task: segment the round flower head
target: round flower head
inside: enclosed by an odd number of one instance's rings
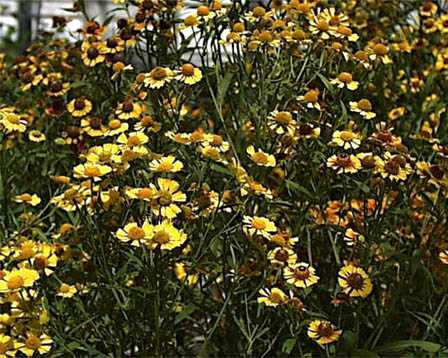
[[[201,70],[197,68],[190,64],[186,64],[182,65],[178,72],[176,79],[188,85],[192,85],[198,83],[202,78],[202,74]]]
[[[95,181],[100,181],[102,176],[106,175],[112,171],[111,167],[106,165],[102,165],[90,163],[80,164],[73,169],[75,179],[76,178],[85,178],[92,179]]]
[[[342,267],[338,275],[338,281],[339,285],[345,293],[351,297],[367,297],[371,293],[372,289],[372,284],[370,279],[366,273],[362,268],[351,265],[347,265]]]
[[[315,273],[315,269],[308,264],[303,262],[301,262],[284,268],[283,272],[284,276],[288,283],[293,285],[297,287],[306,288],[312,286],[318,282],[319,278]]]
[[[350,103],[350,107],[351,111],[359,113],[362,116],[366,119],[371,119],[376,117],[376,112],[375,114],[372,110],[372,105],[370,101],[366,99],[361,99],[361,100],[357,102],[351,101]]]
[[[314,320],[309,324],[307,333],[309,337],[318,343],[324,345],[332,343],[336,341],[341,337],[342,331],[337,329],[335,326],[328,321],[322,320]]]
[[[115,235],[120,241],[125,242],[130,242],[134,246],[140,246],[144,243],[150,238],[152,226],[146,221],[145,221],[141,228],[137,223],[127,223],[123,229],[118,229]]]
[[[13,338],[2,333],[0,333],[0,357],[4,358],[9,357],[15,357],[17,351],[16,344],[14,344],[14,340]]]
[[[297,259],[297,255],[291,249],[284,247],[286,248],[280,247],[276,247],[275,249],[271,250],[268,254],[268,259],[274,267],[280,268],[285,266],[288,265],[293,265],[296,263]],[[273,241],[272,238],[271,241]]]
[[[339,88],[346,88],[352,91],[356,90],[359,86],[359,82],[353,80],[353,77],[351,73],[345,72],[341,72],[338,76],[338,77],[330,81],[331,83],[335,85]]]
[[[18,269],[14,269],[8,272],[5,272],[3,277],[0,280],[0,292],[11,292],[19,290],[25,287],[31,287],[39,278],[39,273],[33,269],[23,268]]]
[[[74,99],[70,102],[69,102],[67,106],[67,110],[71,113],[73,117],[82,117],[90,113],[92,109],[92,102],[87,99],[83,98],[77,98],[79,99]]]
[[[53,342],[51,338],[47,335],[43,333],[40,335],[36,335],[32,333],[27,333],[27,337],[24,341],[17,344],[17,349],[28,357],[32,357],[36,351],[41,354],[46,354],[51,350],[51,346]]]
[[[181,211],[180,207],[175,203],[186,202],[186,195],[177,189],[180,187],[179,183],[171,179],[159,178],[157,182],[158,188],[152,184],[151,187],[155,194],[151,203],[153,213],[156,215],[160,215],[169,219],[175,218]]]
[[[158,89],[162,87],[173,79],[175,73],[168,68],[162,67],[155,67],[155,68],[145,75],[144,82],[145,85],[151,87],[149,88]]]
[[[341,131],[338,130],[334,132],[332,136],[332,141],[328,144],[342,147],[345,149],[358,149],[361,143],[361,138],[362,138],[360,134],[353,132],[349,130],[345,130]]]
[[[250,145],[246,150],[250,157],[253,162],[260,166],[273,167],[275,167],[276,163],[276,160],[274,156],[270,154],[268,154],[259,149],[256,152],[254,146]]]
[[[135,103],[129,100],[128,100],[121,103],[119,104],[115,112],[119,119],[123,120],[134,119],[139,118],[140,114],[144,111],[141,105],[137,103]]]
[[[70,298],[74,296],[77,292],[77,290],[76,286],[72,285],[67,285],[69,284],[62,283],[59,287],[58,292],[56,295],[60,297],[66,298]]]
[[[150,170],[154,171],[155,172],[166,172],[164,173],[172,172],[170,173],[178,172],[183,169],[183,164],[182,162],[177,160],[174,156],[170,155],[169,156],[160,158],[161,159],[156,159],[150,162],[149,166]]]
[[[19,203],[24,203],[28,204],[32,206],[38,206],[36,205],[40,204],[41,200],[36,194],[32,194],[24,193],[23,194],[16,196],[14,200]]]
[[[187,235],[183,231],[178,229],[170,222],[161,222],[163,223],[153,226],[151,224],[150,231],[149,239],[147,242],[148,247],[153,250],[159,248],[162,250],[172,250],[182,245],[186,241]]]
[[[343,153],[344,154],[334,155],[327,159],[327,167],[331,168],[337,172],[337,174],[348,173],[352,174],[357,172],[361,167],[361,162],[356,156]]]
[[[265,304],[267,306],[272,307],[276,307],[279,305],[284,304],[288,302],[288,297],[283,291],[278,288],[272,288],[271,290],[264,288],[266,289],[260,289],[259,292],[260,296],[257,298],[257,302],[261,304]]]
[[[248,216],[244,216],[243,221],[243,230],[245,234],[251,237],[254,236],[259,235],[269,239],[270,239],[273,232],[274,234],[277,230],[275,223],[264,217],[257,217],[259,216],[252,217]]]

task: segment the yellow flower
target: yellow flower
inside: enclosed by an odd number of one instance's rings
[[[306,288],[312,286],[318,282],[319,278],[315,273],[315,269],[308,264],[303,262],[302,262],[284,268],[283,271],[284,276],[288,283],[297,287]]]
[[[389,119],[393,121],[399,118],[404,115],[405,111],[405,107],[397,107],[393,109],[388,113],[388,115]]]
[[[356,149],[360,147],[361,141],[362,136],[360,134],[353,132],[349,130],[345,130],[341,131],[338,130],[333,133],[331,142],[328,144],[342,147],[345,149]]]
[[[84,42],[82,46],[83,51],[81,57],[83,61],[84,64],[89,67],[93,67],[100,63],[104,62],[105,60],[105,56],[100,51],[100,46],[97,44],[91,44],[87,42]]]
[[[285,247],[276,247],[276,248],[270,251],[267,256],[268,259],[274,267],[279,268],[283,267],[287,265],[293,265],[295,264],[297,260],[297,256],[294,252],[294,251],[289,248]],[[273,241],[272,238],[271,241]]]
[[[17,346],[18,350],[23,353],[28,357],[32,357],[36,351],[42,354],[46,354],[51,350],[51,346],[53,342],[51,338],[47,335],[43,333],[39,336],[35,335],[31,333],[27,333],[26,339],[23,343],[19,343]]]
[[[322,320],[315,320],[309,323],[307,334],[310,338],[314,340],[318,343],[324,345],[332,343],[336,341],[341,337],[342,331],[337,329],[335,326],[328,321]]]
[[[115,112],[119,119],[125,120],[133,118],[138,118],[141,114],[143,111],[143,109],[141,105],[137,103],[135,103],[129,100],[119,104]]]
[[[274,156],[270,154],[268,154],[259,149],[256,152],[254,146],[253,147],[252,145],[248,147],[246,151],[249,155],[252,161],[256,163],[257,165],[262,166],[271,167],[275,167],[276,165],[276,160]]]
[[[123,229],[118,229],[115,235],[120,240],[124,242],[131,242],[131,246],[140,246],[144,243],[150,238],[152,227],[146,219],[141,228],[137,223],[127,223]]]
[[[361,167],[361,161],[354,155],[349,155],[344,153],[342,154],[330,156],[327,160],[327,166],[331,169],[336,170],[337,174],[348,173],[352,174],[357,172]]]
[[[39,247],[38,253],[35,255],[31,261],[34,268],[39,271],[43,270],[46,275],[51,275],[56,267],[58,262],[58,258],[54,252],[54,249],[52,245],[41,243]]]
[[[36,142],[41,142],[46,140],[46,138],[45,134],[37,130],[32,130],[28,133],[28,137],[31,141]]]
[[[259,290],[260,297],[257,298],[257,302],[261,304],[265,304],[267,306],[272,307],[276,307],[279,305],[284,304],[288,302],[288,296],[280,289],[275,287],[270,290],[265,288]]]
[[[168,68],[162,67],[156,67],[147,74],[145,74],[144,83],[145,85],[151,87],[149,88],[157,89],[162,87],[167,83],[171,81],[174,77],[174,72]]]
[[[268,239],[270,239],[273,233],[277,231],[277,227],[276,227],[275,223],[264,217],[255,216],[253,217],[248,216],[244,216],[243,221],[243,229],[246,235],[251,236],[260,235]]]
[[[440,251],[439,256],[440,261],[444,264],[447,265],[448,265],[448,249],[447,249]]]
[[[176,276],[179,280],[179,281],[184,282],[186,281],[190,287],[195,285],[198,281],[199,277],[198,274],[194,274],[188,273],[185,267],[186,265],[183,263],[175,263],[174,271]]]
[[[151,187],[155,193],[154,198],[152,202],[152,210],[155,215],[160,215],[169,219],[175,218],[182,210],[176,205],[177,202],[186,202],[186,195],[178,190],[180,186],[179,183],[171,179],[159,178],[157,182],[159,188],[158,188],[152,184]]]
[[[90,178],[96,181],[100,181],[102,176],[103,176],[111,172],[112,170],[110,166],[90,163],[85,163],[87,164],[80,164],[73,169],[75,179],[76,178]]]
[[[361,243],[365,240],[364,236],[354,231],[353,229],[349,228],[347,229],[346,229],[343,239],[347,246],[353,246],[357,244]]]
[[[331,83],[335,85],[339,88],[343,88],[345,87],[350,90],[352,91],[356,90],[359,86],[359,82],[353,80],[353,77],[351,73],[345,72],[341,72],[338,76],[338,77],[330,81]]]
[[[0,358],[13,357],[16,355],[17,350],[15,347],[14,341],[11,337],[6,335],[2,333],[0,333]]]
[[[90,100],[83,98],[77,98],[79,99],[74,99],[70,102],[69,102],[67,106],[67,110],[71,113],[73,117],[82,117],[86,115],[91,112],[92,108],[92,103]]]
[[[312,109],[313,108],[321,111],[321,107],[319,103],[319,97],[320,93],[319,90],[315,89],[310,89],[305,95],[297,97],[297,100],[305,102],[307,107]]]
[[[4,276],[0,280],[0,292],[4,293],[6,292],[10,292],[19,290],[25,287],[31,287],[39,278],[39,274],[36,270],[25,268],[18,269],[14,269],[8,272],[8,271],[4,272]]]
[[[170,155],[169,156],[163,157],[159,159],[156,159],[150,162],[149,165],[150,170],[154,171],[155,172],[165,172],[163,173],[172,172],[170,173],[178,172],[183,169],[183,164],[182,162],[177,160],[174,156]]]
[[[57,296],[65,298],[70,298],[74,296],[77,292],[77,290],[76,286],[72,285],[67,285],[69,284],[62,283],[59,288],[58,291]]]
[[[371,293],[372,289],[372,284],[370,279],[367,274],[362,268],[350,264],[341,268],[338,274],[338,283],[344,292],[351,297],[367,297]]]
[[[41,200],[36,194],[32,194],[24,193],[15,197],[15,202],[22,203],[26,203],[32,206],[37,206],[41,201]]]
[[[411,166],[403,156],[399,155],[393,155],[389,152],[386,152],[382,158],[376,156],[376,169],[375,167],[376,172],[380,174],[383,178],[387,178],[396,181],[405,180],[413,171]]]
[[[26,130],[26,126],[28,123],[23,117],[5,108],[0,110],[0,125],[1,125],[5,128],[7,133],[16,131],[22,133]]]
[[[125,134],[122,134],[118,137],[117,142],[131,148],[134,147],[140,146],[144,144],[148,143],[149,140],[148,136],[141,132],[130,132],[127,137]]]
[[[376,112],[375,114],[372,110],[372,105],[370,101],[366,99],[362,99],[358,102],[350,101],[350,107],[351,111],[359,113],[362,116],[366,119],[371,119],[376,117]]]
[[[113,119],[109,121],[108,125],[108,129],[106,133],[107,136],[114,136],[121,133],[126,132],[129,128],[129,124],[124,122],[122,122],[118,119]]]
[[[151,226],[150,231],[149,239],[147,242],[148,247],[153,250],[159,248],[162,250],[172,250],[177,247],[181,246],[187,239],[187,235],[183,231],[178,229],[170,222],[161,222],[163,223],[153,226]]]
[[[126,195],[131,199],[136,199],[143,200],[149,202],[151,202],[154,198],[157,192],[155,188],[151,187],[144,187],[142,188],[127,188],[126,191]]]
[[[268,117],[268,125],[269,129],[276,133],[276,134],[281,135],[286,133],[292,136],[296,128],[296,122],[293,118],[292,113],[284,111],[281,112],[277,111],[272,111]]]
[[[198,82],[202,79],[202,72],[197,68],[190,64],[184,64],[180,69],[178,72],[179,73],[176,77],[176,79],[188,85],[192,85],[197,83]]]

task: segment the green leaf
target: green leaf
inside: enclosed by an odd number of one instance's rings
[[[375,349],[375,352],[381,353],[405,350],[411,348],[418,348],[431,353],[436,353],[440,351],[442,347],[441,345],[433,342],[429,342],[420,340],[403,340],[381,346]]]
[[[220,81],[218,89],[218,103],[221,105],[225,96],[226,93],[230,85],[232,77],[233,77],[233,73],[229,72],[227,72],[224,76],[224,78]]]
[[[300,192],[311,198],[312,196],[312,194],[305,188],[297,183],[294,182],[289,180],[284,181],[286,182],[287,187],[291,190],[299,191]]]
[[[285,340],[282,346],[282,352],[288,354],[290,354],[294,348],[296,344],[297,340],[297,338],[290,338],[286,340]]]
[[[175,320],[176,324],[189,317],[197,308],[198,307],[193,304],[189,304],[191,305],[187,305],[180,313],[176,315],[176,319]]]

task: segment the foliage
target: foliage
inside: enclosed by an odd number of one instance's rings
[[[68,10],[85,16],[85,26],[69,40],[46,34],[13,62],[2,58],[0,97],[0,237],[2,241],[0,283],[0,354],[72,356],[369,356],[447,353],[448,169],[446,94],[448,16],[440,3],[416,0],[347,1],[275,0],[265,8],[236,1],[227,7],[216,0],[180,18],[181,1],[121,0],[103,25],[87,14],[82,0]],[[56,32],[62,29],[68,20],[55,18]]]

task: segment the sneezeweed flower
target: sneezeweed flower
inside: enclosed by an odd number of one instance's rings
[[[112,171],[112,169],[110,166],[91,163],[84,164],[80,164],[73,168],[74,178],[83,178],[92,179],[95,181],[101,181],[102,177],[106,175]]]
[[[149,240],[151,233],[152,226],[150,225],[148,221],[145,221],[141,227],[136,223],[129,223],[125,225],[123,229],[118,229],[115,235],[120,241],[125,242],[129,242],[133,246],[140,246],[145,243]]]
[[[81,119],[81,123],[82,133],[84,133],[92,137],[102,137],[106,135],[107,131],[107,127],[103,125],[102,121],[100,118],[96,117],[92,117],[90,118],[85,118]]]
[[[175,75],[173,71],[168,68],[158,66],[160,67],[156,67],[147,74],[145,74],[144,80],[144,84],[149,87],[153,89],[158,89],[162,87],[173,79]]]
[[[198,83],[202,78],[202,73],[200,69],[195,67],[191,64],[187,63],[187,64],[182,65],[180,69],[176,72],[178,72],[176,79],[188,85],[192,85]]]
[[[73,117],[82,117],[90,113],[92,109],[92,103],[90,100],[83,98],[77,98],[69,102],[67,106],[67,110],[71,113]]]
[[[23,288],[32,287],[39,278],[39,274],[36,270],[25,268],[20,268],[18,269],[14,269],[11,271],[3,271],[3,276],[0,280],[0,292],[4,293],[17,291]]]
[[[38,130],[31,130],[30,132],[29,130],[28,136],[29,140],[33,142],[41,142],[46,140],[46,135]]]
[[[142,200],[147,202],[151,202],[154,198],[157,192],[155,188],[151,187],[144,187],[142,188],[127,188],[125,193],[128,198]]]
[[[359,159],[354,155],[342,153],[343,154],[333,155],[327,159],[327,167],[331,168],[336,171],[337,174],[347,174],[345,173],[352,174],[358,172],[361,167],[361,163]]]
[[[199,280],[199,276],[198,274],[194,274],[187,272],[186,265],[181,262],[177,262],[179,263],[175,263],[174,270],[175,274],[179,281],[183,282],[187,282],[187,284],[191,287],[195,285],[198,281]]]
[[[64,82],[60,79],[51,79],[53,80],[49,81],[47,93],[50,97],[59,97],[63,96],[69,91],[70,87],[70,83],[68,82]]]
[[[155,226],[151,225],[150,230],[149,239],[146,243],[148,247],[152,250],[159,248],[163,251],[166,250],[170,251],[182,245],[187,239],[187,235],[183,231],[176,228],[170,221],[165,221]]]
[[[277,230],[276,224],[267,218],[256,216],[252,217],[248,216],[244,216],[243,221],[243,230],[246,235],[250,237],[257,236],[261,236],[270,239],[273,233],[275,233]]]
[[[303,139],[315,139],[319,137],[322,130],[318,127],[314,127],[314,125],[310,123],[304,123],[306,124],[302,124],[298,125],[295,131],[293,138],[296,141]]]
[[[290,112],[282,111],[281,112],[277,111],[272,111],[268,117],[268,125],[269,129],[276,133],[276,134],[281,135],[286,133],[292,135],[296,128],[296,122],[293,118],[292,114]]]
[[[338,340],[342,334],[342,330],[338,330],[337,327],[332,324],[328,321],[322,320],[314,320],[309,324],[307,333],[308,337],[312,339],[318,343],[322,345],[330,344]]]
[[[433,16],[437,13],[438,7],[434,2],[430,1],[427,1],[420,6],[419,11],[421,16],[425,17],[429,17]]]
[[[17,195],[14,200],[19,203],[24,203],[28,204],[32,206],[37,206],[41,201],[40,197],[35,194],[32,194],[24,193],[20,195]]]
[[[63,283],[59,286],[58,291],[59,292],[55,295],[64,298],[70,298],[74,296],[77,292],[77,290],[76,286],[72,285],[69,285],[65,283]]]
[[[333,132],[332,139],[329,143],[331,145],[342,147],[345,149],[356,149],[360,147],[362,137],[360,133],[353,132],[350,130],[345,130],[341,131],[337,130],[337,131]]]
[[[376,112],[375,114],[372,110],[372,105],[370,101],[366,99],[362,99],[358,102],[350,101],[350,107],[351,111],[359,113],[362,116],[366,119],[371,119],[376,117]]]
[[[268,154],[259,149],[256,152],[254,146],[253,147],[252,145],[248,147],[246,151],[249,155],[251,160],[255,163],[260,166],[271,167],[275,167],[276,165],[276,160],[274,156],[270,154]]]
[[[353,246],[359,245],[361,243],[365,241],[365,239],[363,235],[362,235],[350,228],[348,228],[343,235],[343,239],[346,245],[350,247]]]
[[[3,358],[11,357],[15,357],[17,351],[16,344],[14,344],[14,340],[12,337],[8,336],[3,333],[0,333],[0,357]]]
[[[22,133],[26,130],[28,123],[23,116],[19,115],[8,109],[0,109],[0,130],[2,125],[7,133],[14,132],[18,132]]]
[[[384,64],[390,64],[392,63],[392,59],[390,58],[388,54],[390,50],[389,47],[381,43],[377,43],[367,48],[367,52],[369,53],[369,57],[371,61],[379,60]]]
[[[111,119],[108,123],[107,127],[106,136],[113,136],[126,132],[129,128],[129,124],[125,122],[123,122],[118,119]]]
[[[26,357],[31,357],[37,352],[40,354],[45,354],[49,352],[51,348],[53,341],[49,336],[44,333],[37,335],[33,333],[27,333],[26,339],[22,342],[18,342],[16,347],[18,351],[22,352]]]
[[[292,237],[292,236],[289,232],[285,231],[281,231],[271,236],[273,237],[269,240],[273,243],[282,247],[283,248],[287,249],[291,249],[298,241],[298,237]]]
[[[151,171],[165,173],[172,173],[179,172],[183,167],[183,163],[175,158],[174,156],[170,155],[169,156],[163,157],[159,159],[154,160],[149,163],[149,167]]]
[[[134,125],[134,130],[139,131],[148,131],[156,133],[160,131],[161,127],[161,123],[157,121],[152,117],[148,115],[143,115],[139,122]]]
[[[123,120],[134,119],[139,118],[139,117],[143,111],[143,110],[142,106],[138,103],[134,102],[130,100],[127,100],[122,103],[119,104],[115,112],[115,114],[119,119]]]
[[[290,266],[286,266],[283,270],[283,274],[285,279],[286,279],[287,283],[293,285],[297,287],[306,288],[310,287],[315,284],[319,281],[319,277],[315,273],[315,269],[307,263],[301,262]]]
[[[131,148],[141,146],[144,144],[148,143],[149,139],[147,135],[142,132],[132,132],[127,135],[123,134],[122,134],[118,137],[117,141],[118,143],[126,146]]]
[[[351,73],[345,72],[341,72],[338,76],[338,77],[330,81],[331,83],[335,85],[339,88],[343,88],[345,87],[350,90],[352,91],[356,90],[359,86],[359,82],[353,80],[353,77]]]
[[[338,283],[341,288],[348,296],[353,297],[360,297],[364,298],[368,296],[372,291],[373,286],[369,277],[365,271],[362,268],[349,264],[340,269],[338,276]]]
[[[119,53],[124,51],[125,47],[125,45],[124,41],[117,36],[114,36],[104,41],[99,44],[99,49],[101,54],[106,54],[111,55]]]
[[[393,155],[389,152],[386,152],[382,158],[378,157],[376,159],[377,164],[376,168],[376,172],[380,174],[383,178],[387,178],[394,181],[406,180],[408,176],[413,172],[412,168],[408,162],[407,162],[406,158],[400,155]]]
[[[82,46],[83,52],[81,56],[82,59],[84,64],[89,67],[93,67],[105,61],[105,57],[103,53],[101,53],[100,46],[97,44],[91,44],[87,42],[84,42]]]
[[[152,184],[151,187],[154,192],[153,199],[151,203],[153,213],[156,215],[160,215],[166,218],[171,219],[175,218],[181,211],[179,207],[176,203],[186,202],[186,196],[183,192],[179,191],[180,184],[172,179],[159,178],[157,182],[158,188]]]
[[[448,265],[448,249],[446,249],[439,252],[439,258],[442,263],[446,265]]]
[[[319,90],[315,89],[310,89],[305,95],[297,97],[297,101],[298,100],[302,102],[305,102],[307,107],[313,109],[313,108],[318,110],[322,109],[319,103],[319,98],[320,94]]]
[[[38,252],[31,261],[33,268],[43,273],[48,276],[52,274],[57,266],[58,258],[54,251],[54,247],[48,244],[42,243],[39,247]]]
[[[281,268],[287,265],[293,265],[295,264],[297,260],[297,256],[294,252],[294,251],[288,248],[284,247],[276,247],[276,248],[270,251],[267,256],[268,259],[274,267],[279,268]],[[273,241],[272,238],[271,241]]]
[[[405,107],[397,107],[389,111],[388,116],[388,118],[392,121],[394,121],[401,117],[405,114]]]
[[[276,307],[287,303],[289,298],[281,289],[275,287],[271,289],[264,288],[259,290],[259,295],[261,295],[257,298],[257,302],[260,304],[264,304],[267,306],[272,307]]]

